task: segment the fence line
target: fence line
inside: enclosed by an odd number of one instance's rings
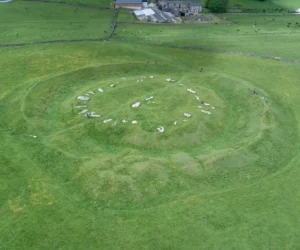
[[[88,38],[86,39],[68,39],[50,40],[41,41],[31,42],[18,43],[8,44],[0,44],[0,47],[19,47],[29,45],[49,44],[56,43],[67,43],[84,42],[88,42],[103,41],[107,39],[101,38]]]

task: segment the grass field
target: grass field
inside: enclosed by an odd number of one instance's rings
[[[274,0],[274,2],[278,5],[283,6],[290,9],[294,10],[295,9],[299,9],[300,3],[298,0]]]
[[[0,13],[0,33],[1,31],[0,43],[16,43],[34,41],[64,39],[97,38],[105,37],[104,30],[110,30],[110,27],[112,19],[112,10],[106,10],[90,9],[79,7],[72,7],[60,4],[50,4],[30,2],[13,2],[8,4],[1,4]]]
[[[0,112],[0,214],[0,249],[170,249],[174,250],[225,249],[299,249],[299,167],[300,73],[297,15],[253,15],[227,14],[216,16],[219,24],[148,25],[119,23],[114,38],[108,41],[48,44],[13,47],[0,47]],[[108,10],[81,9],[80,13],[74,14],[76,7],[51,4],[16,2],[0,6],[0,26],[7,36],[0,38],[0,44],[76,38],[104,37],[103,29],[110,31],[112,13]],[[76,106],[84,106],[101,117],[87,119]],[[70,28],[70,23],[78,19],[89,28]],[[88,95],[89,101],[79,101],[76,97]],[[282,61],[274,57],[284,57],[295,61]],[[130,107],[136,102],[142,102],[139,108]],[[159,126],[164,126],[164,134],[157,131]],[[197,95],[209,105],[200,104]],[[171,44],[187,48],[167,47]],[[258,90],[258,95],[251,94],[253,89]],[[60,25],[55,25],[55,20],[62,20]],[[188,92],[188,88],[195,90],[196,94]],[[190,118],[184,117],[184,113],[192,114]],[[31,14],[24,10],[30,6]],[[274,56],[267,59],[260,55]],[[257,35],[253,29],[261,29]],[[13,33],[23,34],[16,38]],[[51,12],[54,17],[46,17]],[[200,111],[210,111],[210,115]]]
[[[55,2],[66,3],[79,4],[90,5],[104,7],[111,7],[111,5],[113,1],[109,0],[77,0],[47,0],[50,2]],[[17,1],[23,1],[21,0],[14,0]]]
[[[283,8],[285,9],[292,6],[288,5],[282,4],[282,2],[277,2],[270,0],[265,1],[249,0],[231,0],[230,2],[229,0],[229,4],[228,8],[232,11],[234,8],[246,11],[260,12],[264,10],[266,12],[271,12],[281,8]]]
[[[185,46],[197,46],[205,48],[213,48],[222,49],[240,52],[249,52],[261,54],[268,54],[276,56],[299,59],[299,54],[294,52],[298,49],[298,42],[300,38],[300,21],[298,15],[285,15],[275,14],[271,15],[251,14],[223,14],[215,16],[216,24],[206,23],[201,24],[197,23],[178,25],[152,25],[120,23],[118,25],[117,33],[114,38],[122,39],[137,40],[143,42],[149,42],[167,45],[173,44]]]

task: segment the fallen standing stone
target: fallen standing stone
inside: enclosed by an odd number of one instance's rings
[[[164,127],[161,126],[156,129],[161,133],[164,132]]]
[[[184,113],[184,116],[188,118],[189,118],[193,115],[186,113]]]
[[[142,104],[139,102],[137,102],[133,104],[132,107],[132,108],[136,108],[140,106]]]
[[[200,111],[202,112],[210,115],[212,113],[210,111],[202,110]]]
[[[78,100],[87,101],[89,100],[89,97],[85,96],[78,96],[77,98]]]
[[[88,112],[88,111],[89,110],[85,109],[83,110],[78,114],[84,114]]]
[[[191,89],[187,89],[187,91],[191,93],[196,94],[196,91],[195,91]]]
[[[103,122],[104,124],[112,121],[112,119],[105,119]]]
[[[147,101],[148,101],[154,98],[152,95],[151,97],[144,99]]]

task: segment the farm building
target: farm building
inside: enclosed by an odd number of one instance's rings
[[[183,21],[179,18],[177,18],[172,14],[168,12],[164,12],[156,8],[145,8],[141,10],[135,10],[134,13],[135,17],[140,21],[145,21],[155,23],[177,23]]]
[[[143,2],[147,2],[147,0],[115,0],[115,3],[114,4],[115,8],[120,8],[137,9],[141,9],[142,7]]]
[[[200,3],[191,2],[187,1],[177,1],[163,0],[158,1],[159,5],[162,9],[164,11],[173,13],[176,16],[182,16],[195,15],[201,12],[202,12],[202,4]]]

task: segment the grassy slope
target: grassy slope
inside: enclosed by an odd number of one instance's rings
[[[1,31],[0,43],[15,43],[33,41],[64,39],[97,38],[104,37],[104,30],[110,30],[110,24],[112,20],[111,10],[96,10],[78,7],[74,7],[57,4],[46,4],[27,2],[15,2],[7,4],[2,4],[0,10],[0,33]]]
[[[163,25],[119,24],[116,37],[121,38],[135,39],[147,42],[147,41],[165,44],[172,44],[198,46],[206,48],[212,48],[221,49],[244,52],[249,52],[261,54],[266,54],[283,57],[299,59],[299,55],[295,52],[298,47],[298,42],[300,34],[300,26],[295,23],[300,23],[297,15],[256,15],[251,14],[247,15],[242,14],[238,15],[227,14],[218,16],[221,21],[219,24],[195,24],[173,25]],[[279,43],[272,43],[276,39]],[[256,27],[253,27],[254,22],[256,22]],[[287,27],[288,23],[291,23],[290,27]],[[138,31],[142,31],[140,34]]]
[[[298,166],[300,162],[298,155],[294,155],[299,146],[297,141],[290,145],[293,156],[289,158],[289,164],[277,165],[278,172],[258,182],[246,180],[243,171],[238,179],[251,184],[246,186],[233,183],[232,190],[224,190],[219,193],[208,193],[197,185],[192,178],[187,178],[188,188],[182,194],[182,187],[175,185],[165,199],[152,200],[140,210],[127,205],[113,209],[110,205],[116,197],[122,199],[118,193],[105,200],[91,198],[89,189],[83,189],[74,175],[78,169],[91,159],[100,146],[92,140],[80,147],[83,140],[57,145],[44,135],[47,131],[56,129],[46,125],[51,122],[63,120],[64,116],[54,116],[62,109],[58,104],[40,96],[29,88],[37,82],[67,72],[89,67],[108,65],[109,77],[119,78],[129,73],[125,66],[112,66],[131,62],[143,65],[147,57],[152,63],[155,59],[167,66],[163,67],[158,66],[157,72],[172,72],[172,75],[193,73],[203,66],[205,72],[211,73],[218,72],[249,81],[278,100],[280,107],[274,106],[274,112],[279,111],[277,119],[284,119],[282,126],[299,129],[299,65],[226,54],[197,52],[193,51],[161,48],[143,45],[102,42],[104,43],[87,43],[32,46],[20,48],[1,48],[0,52],[2,72],[0,78],[0,109],[3,114],[0,119],[0,139],[2,147],[0,151],[0,211],[3,217],[0,223],[0,245],[5,249],[190,249],[299,249],[299,181]],[[297,35],[281,34],[281,38],[261,40],[260,36],[253,36],[251,41],[247,36],[233,35],[235,28],[229,33],[226,25],[217,27],[212,25],[203,30],[199,26],[199,36],[210,33],[211,38],[202,43],[187,38],[195,32],[187,26],[174,26],[177,30],[169,30],[171,26],[150,26],[154,41],[170,43],[199,45],[219,49],[225,48],[273,55],[300,58],[296,42]],[[45,84],[45,96],[50,88],[53,92],[56,85],[61,84],[57,98],[72,98],[74,87],[87,84],[75,74],[73,78],[54,78]],[[49,110],[50,104],[57,108],[52,119],[42,125],[32,118],[28,107],[45,109],[45,115]],[[260,150],[281,147],[281,143],[269,145],[270,141],[277,138],[274,134],[262,142]],[[97,69],[90,76],[88,71],[80,77],[99,79],[104,82],[107,76]],[[232,21],[251,26],[253,19],[247,17],[233,16]],[[280,149],[273,155],[266,154],[264,159],[286,158],[288,154],[281,155],[284,149]],[[27,134],[36,133],[36,126],[43,127],[38,140],[29,139]],[[298,133],[290,129],[293,133],[291,138],[289,133],[279,136],[291,141],[298,139]],[[180,34],[180,39],[160,34],[158,27],[176,35]],[[80,129],[61,138],[67,142],[70,138],[80,136]],[[279,24],[264,28],[269,31],[273,29],[285,29]],[[117,155],[122,153],[108,146],[105,150]],[[230,176],[225,174],[219,183],[223,185]],[[285,113],[293,112],[293,119],[285,119]],[[27,94],[33,97],[31,102],[25,102]],[[136,26],[127,26],[126,30],[136,30]],[[172,175],[173,184],[180,173]],[[138,67],[129,71],[137,70],[143,72],[145,69]],[[139,39],[148,39],[143,32]],[[223,168],[227,169],[227,164],[223,163]],[[290,45],[293,36],[296,40]],[[263,42],[265,47],[257,46]],[[255,165],[253,170],[260,169]],[[54,139],[62,139],[58,136]]]
[[[266,1],[250,0],[232,0],[230,1],[229,2],[229,8],[249,9],[260,11],[264,9],[266,10],[279,8],[282,7],[278,5],[274,3],[275,2],[270,0]]]
[[[299,245],[297,232],[299,223],[298,208],[300,200],[298,186],[299,176],[297,172],[298,156],[285,166],[279,166],[282,170],[270,178],[266,178],[256,184],[226,192],[207,194],[200,189],[198,193],[186,194],[171,201],[160,201],[158,205],[149,203],[143,210],[124,207],[120,210],[107,207],[109,203],[90,200],[86,193],[77,186],[74,171],[83,163],[87,161],[85,150],[74,155],[58,151],[42,138],[36,141],[25,136],[30,133],[35,133],[35,124],[25,120],[21,112],[23,100],[29,87],[39,79],[84,67],[133,61],[143,63],[146,57],[178,65],[183,64],[193,70],[198,68],[197,61],[205,62],[205,70],[227,73],[245,79],[250,79],[260,88],[278,94],[282,102],[292,108],[298,120],[299,96],[298,82],[294,80],[299,78],[299,66],[290,64],[231,55],[180,51],[171,49],[161,49],[140,45],[132,47],[127,45],[101,43],[89,44],[80,44],[30,47],[24,48],[2,49],[0,54],[7,59],[2,63],[7,69],[1,76],[7,84],[1,84],[1,104],[7,114],[2,122],[0,137],[3,146],[1,156],[2,169],[1,182],[1,211],[4,219],[1,220],[1,244],[4,248],[15,249],[79,249],[86,248],[93,249],[101,247],[107,249],[219,249],[220,247],[228,249],[250,249],[254,248],[265,249],[297,249]],[[126,72],[121,72],[114,75],[121,77]],[[10,122],[10,130],[5,126]],[[24,59],[19,61],[20,54]],[[289,84],[283,85],[282,80]],[[10,100],[9,107],[6,100]],[[293,143],[294,149],[298,145]]]
[[[274,0],[275,3],[279,5],[287,8],[291,10],[294,10],[300,8],[299,5],[300,7],[300,1],[298,0]]]

